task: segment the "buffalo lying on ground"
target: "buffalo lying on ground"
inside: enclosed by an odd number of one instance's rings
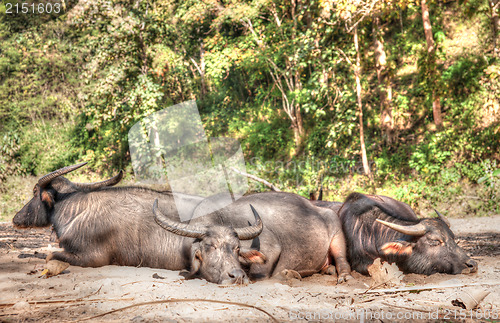
[[[456,243],[448,222],[439,212],[437,218],[418,219],[413,210],[406,204],[388,197],[351,193],[344,203],[319,201],[315,203],[335,210],[339,215],[347,241],[347,253],[352,269],[364,274],[368,273],[367,268],[377,258],[396,264],[403,272],[424,274],[443,273],[453,274],[472,273],[477,271],[477,263],[468,256]]]
[[[58,259],[74,265],[95,267],[113,264],[135,266],[144,266],[177,270],[188,269],[190,277],[201,277],[216,283],[239,283],[248,281],[247,271],[252,279],[260,279],[272,276],[286,269],[294,270],[305,276],[324,270],[335,261],[340,282],[349,277],[350,268],[345,255],[345,242],[340,222],[331,210],[315,207],[307,200],[294,194],[282,193],[265,193],[249,195],[222,209],[205,216],[193,218],[189,224],[179,222],[177,207],[185,207],[195,215],[207,202],[200,197],[178,194],[169,193],[138,187],[110,187],[120,181],[122,173],[109,180],[92,184],[73,183],[62,176],[84,165],[80,164],[60,169],[41,178],[35,186],[33,199],[12,219],[16,227],[40,227],[52,225],[64,250],[53,254],[51,259]],[[262,217],[254,209],[258,209]]]
[[[240,250],[239,245],[240,240],[253,239],[261,233],[263,226],[257,212],[253,211],[255,224],[250,226],[247,222],[240,228],[236,229],[214,225],[200,227],[204,234],[196,240],[165,230],[155,222],[152,207],[156,198],[160,200],[158,208],[173,217],[177,216],[172,194],[139,187],[109,187],[121,181],[122,173],[109,180],[92,184],[73,183],[62,176],[84,165],[85,163],[60,169],[41,178],[35,186],[33,199],[16,214],[12,222],[18,227],[42,227],[52,225],[64,251],[52,254],[50,258],[67,262],[73,265],[92,267],[111,265],[143,266],[176,270],[191,268],[197,268],[197,274],[209,281],[222,284],[248,281],[247,276],[241,268],[239,257],[249,261],[263,261],[264,256],[257,251]],[[184,206],[194,208],[200,201],[198,197],[183,196]],[[220,247],[217,251],[207,248],[200,248],[209,241],[216,240]],[[250,206],[246,204],[246,208],[250,211]]]
[[[338,273],[338,282],[343,282],[350,278],[350,267],[347,261],[345,247],[345,240],[340,221],[335,213],[331,210],[315,206],[308,200],[295,194],[280,192],[266,192],[245,196],[218,211],[200,218],[194,219],[190,222],[195,224],[199,221],[207,221],[221,225],[240,227],[251,221],[250,213],[238,211],[245,205],[250,203],[258,210],[264,224],[263,232],[252,241],[241,242],[243,246],[261,251],[267,258],[266,263],[253,263],[247,270],[251,279],[256,280],[270,277],[280,273],[284,270],[292,270],[297,272],[302,276],[307,276],[319,272]],[[237,218],[232,214],[240,214]]]

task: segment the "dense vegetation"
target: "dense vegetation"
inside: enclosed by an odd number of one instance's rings
[[[106,175],[121,168],[131,171],[126,133],[134,123],[153,112],[186,100],[197,99],[206,130],[212,136],[231,136],[241,141],[248,164],[248,171],[272,182],[284,190],[306,195],[323,185],[330,199],[341,200],[351,190],[381,193],[397,197],[419,208],[454,201],[465,205],[462,213],[500,212],[500,80],[499,21],[500,0],[421,1],[271,0],[237,1],[200,0],[120,1],[91,0],[79,3],[68,1],[65,14],[56,16],[7,14],[2,5],[0,17],[0,189],[8,197],[8,178],[21,175],[41,175],[54,169],[80,161],[89,161],[90,168]],[[254,189],[265,189],[254,182]]]

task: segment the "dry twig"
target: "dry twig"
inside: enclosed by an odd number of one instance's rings
[[[480,286],[484,285],[491,286],[495,286],[500,285],[500,282],[484,282],[480,283],[459,284],[441,285],[434,285],[418,286],[414,286],[402,288],[385,289],[379,290],[372,290],[368,289],[367,291],[363,292],[363,294],[368,293],[394,293],[401,292],[418,291],[438,289],[455,288],[459,287],[474,286]]]
[[[254,175],[249,174],[241,171],[233,167],[231,167],[231,170],[239,174],[247,177],[263,184],[268,187],[272,190],[275,191],[280,192],[281,190],[276,187],[276,186],[269,182]]]
[[[268,312],[263,309],[256,306],[243,303],[226,301],[215,300],[205,299],[171,299],[167,300],[161,300],[145,302],[134,304],[124,307],[113,310],[97,315],[79,320],[80,321],[85,321],[98,318],[110,314],[132,308],[146,305],[163,304],[168,303],[191,302],[205,302],[222,304],[226,304],[240,306],[255,309],[264,313],[270,317],[274,322],[278,322],[278,320]]]

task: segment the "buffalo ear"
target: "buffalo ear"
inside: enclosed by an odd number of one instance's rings
[[[407,255],[407,256],[411,255],[412,251],[412,246],[409,242],[403,241],[398,241],[396,242],[389,242],[384,244],[381,248],[382,253],[385,255]]]
[[[50,190],[43,190],[41,194],[41,199],[50,209],[53,208],[54,204],[55,204],[54,199],[54,195],[52,191]]]
[[[193,255],[192,259],[191,268],[191,274],[196,274],[199,270],[201,266],[202,260],[203,262],[201,251],[200,249],[196,249],[196,250]]]
[[[245,265],[249,265],[253,263],[261,264],[265,264],[267,260],[267,258],[264,254],[257,250],[252,249],[250,250],[245,250],[241,249],[239,255],[239,262]]]
[[[189,272],[187,271],[181,271],[179,274],[187,279],[191,279],[196,278],[202,262],[202,257],[200,249],[196,249],[196,250],[192,252],[191,263],[191,267]]]

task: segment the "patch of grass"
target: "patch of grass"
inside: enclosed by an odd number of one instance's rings
[[[32,197],[33,187],[38,179],[33,176],[10,176],[2,184],[0,188],[0,222],[11,221],[14,216]]]

